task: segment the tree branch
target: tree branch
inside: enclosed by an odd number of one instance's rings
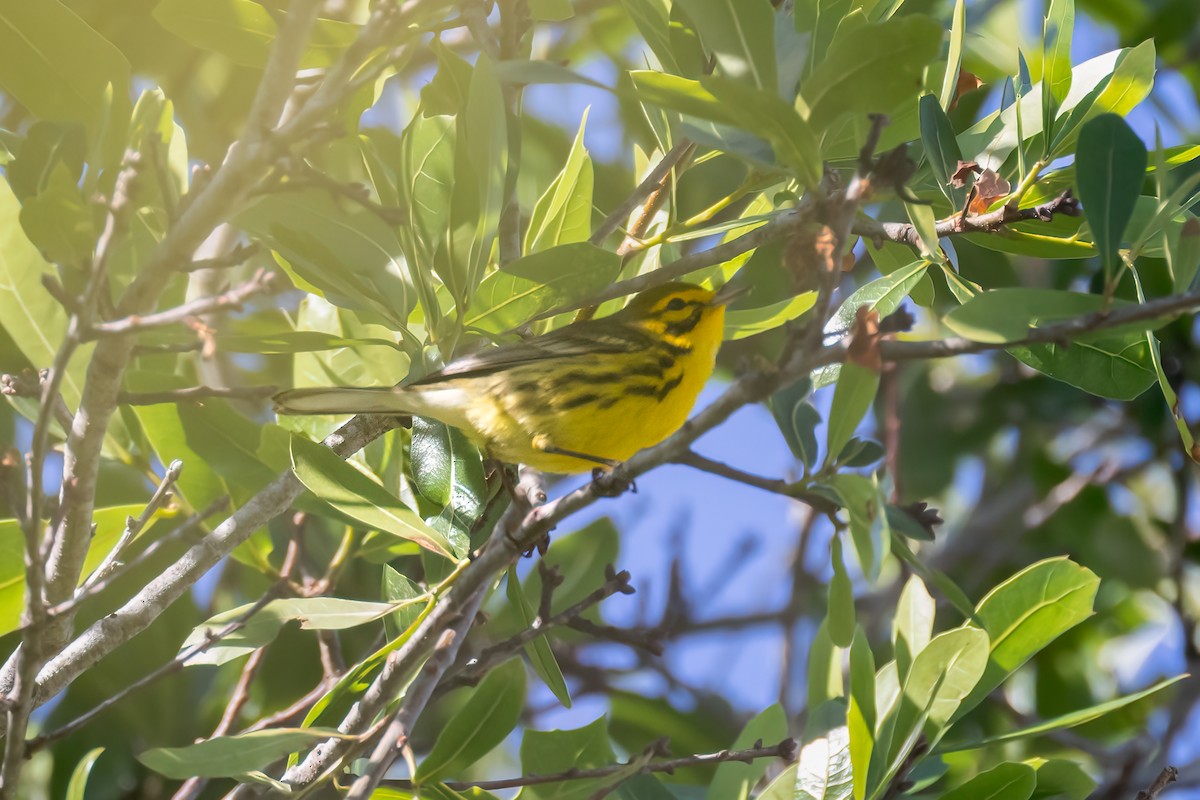
[[[1081,212],[1078,200],[1073,197],[1071,190],[1067,189],[1056,198],[1036,206],[1022,209],[1006,206],[988,213],[968,216],[956,214],[937,223],[936,230],[939,238],[970,233],[994,233],[1015,222],[1037,220],[1049,223],[1056,214],[1079,216]],[[906,244],[919,249],[921,245],[919,233],[911,223],[881,222],[868,218],[860,218],[855,221],[852,229],[854,233],[873,240],[878,248],[885,241]]]
[[[623,225],[640,204],[665,185],[672,171],[682,162],[688,159],[694,151],[696,145],[686,138],[680,138],[628,197],[618,206],[596,227],[589,241],[598,246],[604,243],[607,237]]]
[[[464,606],[461,618],[446,626],[431,654],[406,692],[404,700],[397,708],[372,753],[363,773],[352,785],[345,800],[367,800],[384,776],[408,739],[413,726],[447,670],[454,661],[487,593],[486,587],[480,587]]]
[[[212,229],[238,208],[252,185],[259,180],[275,156],[275,145],[268,142],[268,128],[275,124],[292,87],[300,58],[321,5],[320,0],[294,0],[272,50],[250,114],[246,134],[231,147],[221,168],[178,215],[142,270],[122,295],[116,311],[125,316],[143,314],[155,307],[177,264],[186,262]],[[111,336],[98,343],[92,354],[80,404],[65,446],[60,508],[63,516],[53,532],[53,545],[45,564],[47,602],[62,603],[74,594],[89,544],[102,447],[136,340],[135,336]],[[93,323],[90,299],[100,296],[105,262],[120,221],[115,205],[128,193],[118,179],[105,228],[97,242],[93,268],[80,312],[72,317],[66,342],[79,341]],[[66,613],[46,628],[44,650],[60,659],[74,619]],[[7,727],[9,753],[23,748],[25,724],[10,714]],[[18,664],[9,663],[0,674],[0,691],[10,691],[17,682]],[[47,695],[35,691],[31,683],[22,688],[21,709],[29,708]],[[15,774],[4,779],[15,784]]]
[[[605,567],[606,582],[576,603],[557,614],[548,613],[544,601],[537,617],[531,625],[509,638],[486,648],[475,657],[470,665],[458,671],[440,685],[439,689],[445,691],[462,686],[475,685],[496,665],[506,660],[530,643],[553,628],[568,625],[577,620],[589,609],[615,594],[633,594],[636,590],[629,584],[630,574],[625,569],[617,573],[611,564]],[[548,596],[547,587],[555,585],[543,577],[543,597]]]
[[[893,361],[950,357],[1031,344],[1046,343],[1065,344],[1082,335],[1174,316],[1200,307],[1200,290],[1151,300],[1142,304],[1123,305],[1031,329],[1025,339],[1009,342],[980,342],[960,337],[928,341],[880,341],[880,351],[884,360]],[[832,346],[838,350],[844,350],[844,343]],[[840,355],[833,360],[843,360]]]
[[[531,775],[505,779],[473,782],[446,782],[446,786],[455,790],[468,790],[475,788],[490,791],[570,781],[604,778],[625,773],[633,766],[637,769],[628,775],[659,773],[673,773],[677,770],[697,766],[718,764],[735,761],[747,763],[763,758],[779,758],[789,762],[795,758],[797,746],[795,740],[788,738],[772,746],[764,746],[760,740],[754,747],[741,750],[723,750],[708,754],[697,754],[659,761],[652,761],[639,765],[639,756],[635,756],[627,762],[586,769],[575,768],[559,773],[544,775]],[[389,785],[407,788],[412,786],[411,781],[388,781]]]
[[[245,301],[254,295],[273,291],[275,284],[275,274],[259,268],[250,280],[214,297],[198,298],[171,309],[147,315],[130,315],[122,319],[94,324],[88,332],[89,337],[123,335],[151,328],[184,322],[188,318],[225,310],[240,309]]]
[[[60,727],[36,737],[28,742],[27,751],[31,753],[72,733],[134,692],[168,675],[179,671],[194,657],[206,651],[224,638],[243,628],[250,619],[278,596],[285,581],[281,581],[265,593],[244,613],[217,631],[207,633],[204,640],[194,645],[142,678],[105,698],[102,702]]]

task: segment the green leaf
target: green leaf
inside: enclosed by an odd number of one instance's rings
[[[455,121],[451,117],[416,114],[401,136],[401,154],[397,180],[400,193],[409,212],[409,222],[397,230],[408,263],[422,267],[414,271],[414,276],[421,275],[423,269],[431,269],[445,257],[443,240],[452,199],[452,190],[456,183],[455,168]],[[431,308],[437,308],[432,289],[427,287],[422,292],[422,305],[428,315]]]
[[[403,330],[416,299],[408,269],[401,261],[402,250],[396,231],[375,214],[355,204],[339,202],[325,189],[311,189],[296,192],[274,193],[263,197],[235,217],[236,223],[277,253],[283,267],[301,287],[320,294],[337,306],[372,312],[396,330]]]
[[[988,661],[988,636],[984,631],[967,626],[946,632],[934,638],[915,658],[908,676],[904,683],[899,705],[889,723],[890,730],[886,737],[881,733],[870,783],[872,787],[884,787],[892,780],[920,738],[924,736],[932,746],[941,738],[947,725],[964,700],[979,683]]]
[[[816,463],[818,452],[816,429],[821,420],[820,414],[808,400],[812,385],[806,380],[802,380],[776,392],[770,399],[769,406],[777,424],[795,457],[810,468]]]
[[[1008,351],[1028,366],[1056,379],[1098,396],[1127,401],[1139,396],[1155,383],[1156,379],[1149,347],[1144,336],[1136,331],[1108,337],[1074,341],[1069,348],[1054,343],[1009,347]]]
[[[434,420],[417,417],[413,421],[409,461],[415,486],[422,496],[443,508],[438,517],[428,520],[431,527],[452,539],[468,540],[475,525],[484,512],[489,492],[484,474],[483,457],[462,431]]]
[[[762,778],[770,764],[766,759],[758,759],[747,763],[730,761],[718,766],[704,796],[705,800],[749,800],[752,790]],[[788,734],[787,715],[779,704],[772,704],[752,718],[745,726],[730,747],[731,751],[750,748],[760,741],[766,744],[782,741]]]
[[[1173,267],[1174,291],[1177,293],[1192,290],[1196,275],[1200,269],[1200,220],[1192,218],[1187,220],[1182,227],[1177,242],[1173,246],[1170,254]]]
[[[621,259],[614,252],[602,249],[586,242],[561,245],[520,258],[487,276],[479,286],[466,319],[466,325],[489,331],[503,331],[524,323],[533,316],[561,305],[584,301],[613,282],[620,271]]]
[[[501,86],[489,58],[483,54],[476,61],[468,90],[467,101],[456,128],[454,179],[450,208],[449,225],[444,234],[446,261],[435,261],[438,271],[457,303],[463,308],[482,280],[499,224],[508,167],[507,118]]]
[[[901,593],[893,620],[892,639],[898,673],[901,680],[906,680],[912,662],[931,641],[936,611],[935,602],[920,577],[913,575],[907,581]]]
[[[1051,0],[1050,8],[1044,20],[1042,94],[1042,128],[1047,137],[1053,132],[1055,119],[1059,108],[1067,98],[1072,80],[1071,47],[1075,15],[1074,0]],[[1050,150],[1048,141],[1044,149],[1047,154]]]
[[[277,472],[262,462],[258,456],[263,428],[235,411],[227,400],[213,399],[201,404],[179,404],[175,407],[188,450],[205,463],[204,470],[211,470],[220,475],[234,498],[240,500],[249,497],[275,478]],[[170,458],[178,458],[183,454],[170,454]]]
[[[955,99],[959,74],[961,66],[966,28],[966,19],[965,0],[956,0],[952,16],[952,22],[947,60],[947,65],[938,99],[938,109],[949,109]],[[922,114],[922,131],[924,132],[924,118]],[[1068,61],[1068,70],[1070,65]]]
[[[828,588],[827,610],[828,632],[831,640],[836,647],[849,648],[853,640],[856,626],[853,586],[845,567],[842,554],[842,544],[839,536],[834,536],[831,545],[832,550],[831,561],[833,572]]]
[[[861,626],[857,626],[850,650],[850,689],[847,716],[850,757],[854,779],[854,796],[856,800],[862,800],[865,796],[870,761],[874,746],[874,733],[877,719],[876,696],[876,674],[874,658],[870,645]]]
[[[1136,47],[1110,51],[1073,68],[1071,90],[1059,110],[1059,122],[1054,133],[1051,158],[1057,158],[1071,152],[1081,126],[1087,121],[1106,112],[1125,115],[1145,98],[1151,90],[1156,67],[1154,40],[1148,39]],[[1022,140],[1017,130],[1017,110],[1020,109],[1023,140],[1028,141],[1042,133],[1041,116],[1041,86],[1038,85],[1019,102],[985,117],[958,137],[963,153],[988,154],[985,166],[1000,167]]]
[[[1179,434],[1184,453],[1192,460],[1196,460],[1193,451],[1195,442],[1188,423],[1178,404],[1178,398],[1163,369],[1159,341],[1153,332],[1147,331],[1145,336],[1156,378],[1167,407]],[[1136,287],[1138,302],[1144,304],[1146,300],[1139,271],[1135,268],[1131,271]]]
[[[1037,784],[1036,773],[1033,767],[1027,764],[1012,762],[1005,762],[977,775],[941,796],[943,800],[1029,800]]]
[[[843,725],[834,728],[827,733],[806,743],[800,750],[793,797],[797,800],[847,800],[853,796],[853,774],[850,755],[849,734],[847,727]]]
[[[1125,230],[1130,220],[1143,183],[1147,161],[1147,152],[1145,146],[1124,120],[1116,114],[1103,114],[1082,126],[1076,151],[1076,177],[1078,194],[1106,272],[1115,266]]]
[[[0,6],[0,86],[35,117],[44,120],[83,123],[93,138],[98,138],[112,102],[120,102],[128,110],[131,68],[124,55],[69,8],[57,0],[45,0],[37,3],[9,2]]]
[[[204,509],[219,498],[230,492],[226,484],[214,467],[189,446],[189,431],[184,424],[179,404],[134,405],[133,410],[141,427],[147,443],[163,464],[178,459],[184,463],[184,468],[176,484],[176,489],[194,510]],[[126,374],[125,385],[131,391],[173,390],[186,387],[194,382],[181,375],[138,371],[131,371]]]
[[[72,771],[64,800],[85,800],[86,785],[92,769],[96,761],[104,751],[105,747],[97,747],[87,752]]]
[[[575,14],[570,0],[530,0],[529,5],[531,14],[535,20],[553,22],[567,20]]]
[[[839,473],[831,479],[830,484],[835,489],[850,517],[850,528],[860,566],[865,576],[873,582],[878,579],[882,565],[890,550],[891,533],[883,512],[884,502],[876,481],[853,473]]]
[[[615,759],[608,735],[606,722],[603,717],[579,729],[542,731],[525,730],[520,747],[521,770],[523,774],[557,774],[574,768],[583,769],[610,765]],[[612,781],[604,779],[567,781],[526,787],[522,792],[523,800],[587,800],[602,786],[609,786]]]
[[[645,43],[657,58],[666,72],[679,74],[681,70],[673,51],[670,35],[670,4],[661,0],[621,0],[621,4],[627,15],[633,22]]]
[[[84,202],[80,189],[64,164],[59,163],[54,166],[45,188],[35,196],[26,199],[20,213],[20,223],[30,240],[48,260],[78,269],[90,259],[98,232],[92,208]]]
[[[850,330],[859,307],[865,306],[868,310],[875,311],[883,318],[894,312],[925,275],[929,262],[919,260],[872,281],[856,290],[842,303],[826,325],[825,333],[845,335]],[[832,365],[813,371],[812,378],[814,388],[820,388],[835,382],[841,369],[840,365]]]
[[[441,115],[457,115],[465,104],[471,79],[472,67],[470,63],[456,54],[437,38],[430,43],[437,58],[438,69],[431,81],[422,88],[420,94],[422,115],[426,117]]]
[[[879,386],[880,376],[876,371],[852,362],[843,364],[838,377],[831,406],[827,435],[826,462],[831,463],[842,450],[872,406]]]
[[[724,340],[731,341],[742,339],[772,330],[797,318],[812,308],[816,299],[816,291],[809,291],[769,305],[757,308],[727,310],[725,315]]]
[[[276,22],[267,8],[252,0],[161,0],[152,11],[153,16],[163,28],[195,47],[219,53],[238,65],[260,68],[265,66],[277,34]],[[301,68],[320,68],[332,65],[357,34],[359,27],[351,23],[328,19],[317,19],[313,26],[300,64]]]
[[[471,693],[464,704],[441,730],[430,752],[421,762],[414,776],[414,781],[419,784],[436,781],[446,776],[458,774],[473,764],[502,742],[517,724],[524,704],[525,692],[525,671],[520,659],[512,659],[491,670]]]
[[[1030,329],[1038,327],[1042,324],[1076,317],[1101,310],[1106,305],[1103,296],[1061,290],[1012,287],[993,289],[976,295],[944,316],[943,323],[958,335],[976,341],[991,343],[1018,342],[1028,337]]]
[[[736,118],[711,92],[698,81],[649,70],[634,70],[629,73],[638,94],[643,101],[665,108],[704,119],[727,124],[736,124]]]
[[[811,642],[808,658],[807,687],[808,708],[816,708],[827,701],[843,696],[842,668],[840,656],[830,637],[828,630],[828,620],[823,620]]]
[[[83,176],[87,150],[86,132],[82,124],[39,121],[32,125],[21,140],[16,155],[6,169],[6,176],[13,193],[23,202],[36,195],[48,186],[50,178],[58,167],[65,168],[72,184],[77,184]]]
[[[777,160],[791,169],[806,187],[815,187],[822,178],[822,165],[817,137],[804,119],[775,93],[746,87],[732,80],[710,75],[702,80],[702,84],[726,110],[734,115],[736,125],[770,141]]]
[[[413,601],[425,594],[417,584],[387,564],[383,564],[381,596],[390,605],[404,604],[385,616],[384,623],[386,637],[391,640],[400,636],[414,624],[421,616],[424,607],[419,603],[405,601]]]
[[[19,521],[12,519],[0,519],[0,637],[19,628],[25,600],[24,536]],[[94,533],[91,539],[81,575],[81,582],[102,562],[123,533],[127,518],[141,514],[144,509],[143,503],[98,509],[93,512]],[[159,512],[159,516],[171,516],[170,512]],[[149,530],[149,524],[143,531]]]
[[[524,649],[535,671],[559,701],[566,708],[570,708],[572,704],[569,689],[545,634],[542,634],[527,644]],[[519,622],[525,628],[531,627],[536,620],[537,615],[532,605],[522,588],[514,565],[509,568],[506,580],[506,596],[512,608],[516,610]]]
[[[978,604],[971,625],[982,627],[990,639],[990,653],[985,674],[955,715],[960,718],[981,702],[1010,675],[1044,647],[1091,615],[1099,580],[1095,574],[1064,557],[1041,561],[1019,572],[994,588]]]
[[[546,250],[556,245],[588,241],[590,237],[593,189],[593,165],[583,141],[587,115],[585,111],[565,165],[534,206],[525,239],[525,254]]]
[[[192,777],[234,777],[259,770],[272,762],[324,739],[343,736],[337,730],[318,728],[299,729],[277,728],[214,738],[179,748],[153,748],[142,753],[136,757],[145,766],[169,778],[180,780]]]
[[[773,95],[779,91],[774,44],[774,9],[768,0],[680,0],[680,5],[694,25],[704,47],[715,57],[719,70],[724,76]]]
[[[1037,769],[1037,786],[1033,798],[1053,798],[1057,800],[1085,800],[1092,795],[1097,783],[1078,763],[1064,758],[1046,760],[1033,758],[1029,763]]]
[[[62,306],[41,286],[42,275],[51,275],[51,269],[24,233],[19,222],[20,205],[6,182],[0,181],[0,266],[0,322],[22,354],[32,365],[47,366],[53,363],[60,343],[66,336],[67,318]],[[86,372],[86,354],[90,353],[90,348],[83,348],[79,357],[73,359],[62,384],[63,399],[71,409],[78,405]]]
[[[1185,674],[1165,679],[1143,690],[1021,728],[981,739],[962,742],[940,747],[942,753],[977,749],[1000,743],[1038,736],[1088,723],[1157,693],[1170,686],[1189,677]]]
[[[297,477],[315,495],[339,511],[369,527],[412,541],[433,552],[450,558],[461,557],[470,545],[464,538],[453,534],[449,538],[430,527],[416,514],[382,486],[340,458],[327,447],[294,435],[291,440],[292,463]]]
[[[922,257],[928,261],[935,262],[939,259],[940,248],[936,227],[936,219],[931,205],[905,202],[905,208],[906,214],[918,234],[920,243],[919,249]]]
[[[819,138],[830,130],[845,115],[864,116],[871,113],[890,113],[917,96],[921,89],[923,69],[938,56],[943,30],[936,22],[919,15],[910,15],[878,23],[859,26],[835,37],[826,55],[804,82],[802,96],[810,126]]]
[[[951,187],[950,178],[955,173],[962,158],[962,154],[949,119],[937,99],[933,95],[927,94],[920,98],[919,108],[921,139],[932,171],[940,190],[950,203],[953,209],[961,209],[965,204],[967,189]],[[958,0],[958,6],[962,6],[962,0]]]
[[[907,565],[913,572],[935,588],[963,617],[969,617],[974,613],[972,603],[960,587],[944,572],[929,567],[913,553],[905,539],[896,533],[891,542],[891,551]]]
[[[272,600],[246,620],[241,626],[189,660],[188,665],[204,664],[220,665],[250,653],[274,640],[285,625],[297,621],[303,630],[340,630],[365,624],[380,618],[392,610],[392,604],[324,597],[314,598],[289,598]],[[205,642],[210,635],[245,616],[255,604],[251,603],[214,615],[193,630],[179,648],[181,653]]]

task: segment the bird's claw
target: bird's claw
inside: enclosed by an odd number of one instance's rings
[[[625,479],[616,475],[616,471],[597,467],[592,472],[593,489],[598,496],[605,497],[617,497],[626,492],[637,493],[636,481],[629,479]]]

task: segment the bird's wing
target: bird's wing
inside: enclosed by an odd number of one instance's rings
[[[443,368],[409,384],[415,386],[435,384],[447,380],[491,375],[517,366],[554,359],[572,359],[607,353],[637,352],[650,345],[649,337],[639,331],[620,325],[607,324],[607,319],[573,324],[527,341],[513,343],[487,349],[454,361]]]

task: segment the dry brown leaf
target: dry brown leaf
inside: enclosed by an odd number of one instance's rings
[[[878,372],[882,370],[882,358],[879,350],[880,330],[880,318],[878,313],[864,305],[857,309],[851,328],[847,356],[848,361]]]
[[[950,185],[954,188],[965,188],[968,181],[975,175],[983,171],[976,161],[965,161],[959,160],[956,170],[950,177]]]
[[[959,99],[962,95],[979,88],[983,85],[982,79],[978,76],[965,69],[960,69],[953,97],[948,110],[952,110],[956,108]]]
[[[1008,195],[1011,189],[1010,183],[992,169],[985,169],[978,177],[975,184],[976,194],[969,207],[969,211],[974,214],[981,214],[986,212],[993,202]]]
[[[819,284],[816,276],[833,272],[836,268],[833,259],[836,248],[836,237],[831,229],[823,224],[807,224],[796,231],[785,250],[783,261],[785,267],[792,276],[798,291],[805,291]]]

